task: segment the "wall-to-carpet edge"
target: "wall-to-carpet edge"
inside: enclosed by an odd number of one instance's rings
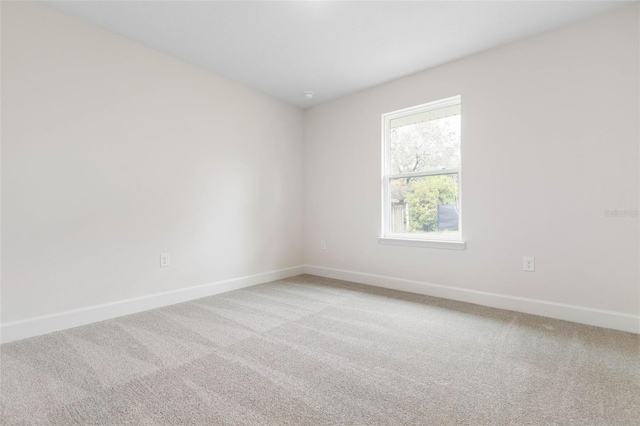
[[[307,274],[348,281],[380,287],[460,301],[491,307],[547,317],[600,327],[635,333],[640,333],[640,316],[539,300],[511,296],[466,289],[399,278],[311,265],[305,265],[304,270]]]
[[[182,289],[104,304],[43,316],[5,323],[0,326],[0,342],[4,343],[72,328],[114,318],[175,304],[251,286],[302,274],[305,270],[302,265],[289,268],[281,269]]]

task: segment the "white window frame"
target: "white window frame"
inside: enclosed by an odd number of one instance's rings
[[[382,227],[382,236],[377,239],[380,244],[400,245],[422,247],[452,249],[464,249],[467,245],[463,240],[462,222],[462,200],[461,196],[462,180],[462,128],[460,141],[461,159],[461,166],[456,168],[430,171],[406,173],[391,175],[390,137],[390,124],[392,120],[419,113],[438,109],[459,104],[462,108],[461,95],[448,98],[384,114],[382,116]],[[451,174],[458,174],[458,197],[460,209],[459,216],[459,235],[450,237],[439,235],[417,234],[402,234],[390,232],[390,181],[395,178],[410,177],[418,177]]]

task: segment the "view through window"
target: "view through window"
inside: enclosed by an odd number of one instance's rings
[[[461,98],[458,96],[383,115],[384,131],[384,171],[383,186],[384,236],[417,239],[461,240],[461,230],[460,176],[461,170]]]

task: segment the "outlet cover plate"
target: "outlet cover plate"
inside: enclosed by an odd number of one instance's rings
[[[533,257],[532,257],[527,256],[523,257],[523,269],[524,271],[533,272],[535,271],[535,258]]]

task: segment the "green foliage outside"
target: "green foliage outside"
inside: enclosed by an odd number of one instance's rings
[[[425,171],[434,171],[460,167],[460,115],[445,118],[396,127],[391,130],[391,172],[396,175],[406,173]],[[394,232],[422,233],[438,231],[438,220],[437,209],[439,204],[458,205],[458,174],[444,174],[418,177],[396,178],[391,180],[391,199],[393,204],[403,206],[404,210],[393,211],[396,215],[404,215],[392,221],[396,228],[402,225],[400,229],[394,229]],[[404,214],[408,207],[408,215]]]
[[[404,204],[408,205],[408,227],[405,232],[415,233],[428,232],[438,232],[438,227],[437,206],[440,204],[448,204],[457,205],[458,201],[458,188],[457,175],[439,175],[426,177],[402,179],[394,179],[392,182],[392,191],[395,201],[400,204]]]

